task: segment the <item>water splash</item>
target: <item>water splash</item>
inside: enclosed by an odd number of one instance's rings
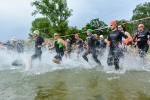
[[[16,52],[4,50],[1,50],[0,53],[0,58],[1,62],[0,66],[0,70],[19,70],[23,72],[25,72],[39,74],[47,72],[56,71],[54,70],[72,69],[76,68],[87,69],[91,69],[96,68],[96,70],[105,71],[103,72],[109,73],[124,73],[127,71],[149,71],[150,67],[148,61],[150,57],[150,56],[145,57],[144,64],[142,59],[137,55],[131,52],[132,53],[125,53],[125,54],[124,58],[121,58],[120,61],[121,71],[119,72],[118,71],[116,72],[114,68],[114,66],[107,66],[107,62],[108,50],[105,51],[102,57],[98,57],[101,61],[103,66],[99,66],[96,64],[90,54],[88,57],[89,59],[89,63],[88,63],[81,58],[83,57],[77,58],[77,54],[75,52],[71,54],[71,58],[69,58],[63,57],[63,60],[61,64],[59,65],[53,63],[52,60],[55,55],[55,52],[53,51],[43,51],[42,57],[42,61],[41,62],[38,60],[33,61],[33,65],[31,68],[29,62],[34,51],[27,51],[21,54],[16,53]],[[22,63],[22,65],[20,66],[12,66],[12,63],[16,60],[20,63]]]

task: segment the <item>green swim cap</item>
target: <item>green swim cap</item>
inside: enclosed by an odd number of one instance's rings
[[[92,33],[94,31],[92,29],[88,29],[87,31],[88,33]]]
[[[33,35],[39,35],[40,34],[39,30],[35,30],[33,33]]]

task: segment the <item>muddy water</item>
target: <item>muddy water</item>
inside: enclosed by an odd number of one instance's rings
[[[1,71],[0,74],[0,100],[150,100],[150,74],[149,72],[139,71],[129,71],[123,74],[112,74],[114,73],[109,74],[105,72],[99,71],[95,69],[86,69],[74,68],[76,69],[57,70],[53,72],[49,72],[41,74],[31,74],[14,70]]]

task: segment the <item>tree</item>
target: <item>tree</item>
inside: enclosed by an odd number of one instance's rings
[[[99,34],[103,35],[107,35],[109,33],[109,29],[106,23],[102,21],[98,18],[94,19],[93,18],[90,22],[90,23],[92,27],[95,31],[95,33],[101,35]]]
[[[69,29],[68,30],[65,38],[68,38],[72,40],[72,42],[75,42],[75,37],[73,36],[77,33],[80,33],[80,31],[76,26],[74,27],[69,27]]]
[[[132,23],[130,23],[130,21],[122,19],[123,20],[117,20],[117,24],[119,25],[123,25],[126,31],[127,31],[131,34],[134,34],[136,32],[136,28],[134,24]]]
[[[147,3],[137,5],[135,9],[134,8],[133,13],[132,20],[135,20],[147,17],[150,17],[150,2],[145,2]],[[145,25],[146,28],[150,28],[150,19],[146,19],[144,20],[140,20],[135,22],[134,24],[136,25],[140,23],[146,24]]]
[[[101,22],[99,18],[95,18],[97,19],[93,19],[90,21],[90,25],[91,25],[93,29],[103,28],[107,26],[107,24],[105,24],[102,20]]]
[[[99,34],[107,35],[109,32],[109,28],[108,30],[107,24],[104,24],[106,23],[102,21],[98,18],[94,18],[96,19],[92,19],[89,23],[87,23],[85,27],[82,28],[82,33],[86,33],[87,28],[88,29],[91,29],[95,31],[93,32],[97,34],[101,35]],[[85,34],[85,36],[86,36],[86,35]]]
[[[32,23],[31,31],[33,32],[35,30],[39,30],[42,36],[47,38],[52,36],[52,34],[48,34],[54,31],[53,30],[53,29],[50,24],[47,18],[43,17],[41,18],[36,18]]]
[[[54,31],[61,33],[61,35],[64,35],[66,32],[68,28],[68,19],[71,15],[72,10],[69,9],[67,5],[67,1],[65,0],[37,0],[31,3],[33,4],[31,5],[35,6],[36,10],[34,10],[33,15],[40,14],[46,17],[51,26],[52,27],[56,30]]]

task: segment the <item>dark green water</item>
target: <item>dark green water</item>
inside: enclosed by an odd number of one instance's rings
[[[68,70],[61,70],[53,72],[50,72],[38,75],[32,74],[34,75],[28,75],[27,73],[23,73],[15,71],[4,71],[0,72],[0,100],[150,100],[150,73],[142,71],[133,71],[127,72],[124,74],[108,74],[104,72],[94,70],[94,69],[89,70],[85,69],[72,69]]]

